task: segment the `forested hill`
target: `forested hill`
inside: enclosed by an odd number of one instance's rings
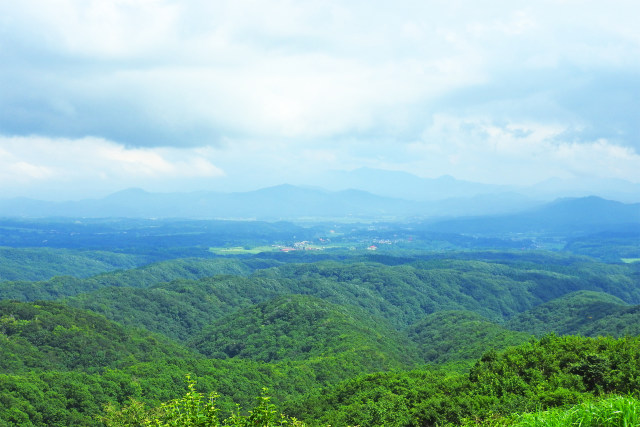
[[[194,353],[172,342],[163,336],[155,335],[143,330],[124,327],[92,312],[76,309],[56,302],[41,302],[37,304],[14,302],[3,300],[0,304],[0,336],[3,340],[0,349],[0,368],[3,373],[18,373],[27,370],[77,370],[87,372],[101,371],[107,368],[121,367],[138,362],[148,362],[168,357],[193,357]]]
[[[103,251],[79,251],[44,248],[20,248],[0,247],[0,282],[21,280],[32,281],[52,279],[52,277],[66,275],[83,278],[106,272],[121,269],[129,269],[149,263],[148,258],[144,256]]]
[[[519,314],[507,322],[506,326],[514,330],[524,331],[538,335],[543,335],[551,332],[561,334],[578,334],[588,336],[608,335],[617,337],[640,334],[640,305],[628,305],[623,301],[607,293],[586,291],[579,291],[550,301],[525,312]]]
[[[619,314],[627,310],[630,306],[619,298],[603,292],[583,291],[577,291],[542,304],[515,316],[507,322],[508,327],[514,330],[526,331],[538,335],[544,335],[552,332],[562,334],[576,332],[587,325],[609,316]]]
[[[279,295],[298,294],[312,295],[336,304],[354,305],[376,316],[388,319],[396,328],[404,328],[437,311],[446,310],[469,310],[494,321],[502,321],[550,300],[580,290],[604,292],[622,299],[628,304],[640,304],[640,295],[634,265],[609,265],[578,257],[561,257],[551,254],[518,255],[480,252],[474,261],[470,253],[459,259],[437,259],[419,261],[409,258],[386,259],[391,265],[361,261],[351,262],[323,261],[307,263],[286,263],[269,268],[255,269],[257,265],[266,267],[275,262],[249,259],[185,260],[168,261],[132,270],[104,274],[87,279],[59,278],[45,282],[7,282],[0,285],[4,298],[30,300],[61,297],[83,293],[67,303],[99,312],[114,320],[136,326],[142,325],[153,331],[165,333],[175,339],[187,339],[207,322],[214,321],[237,309],[268,300]],[[179,277],[195,278],[220,273],[227,275],[193,279],[173,280]],[[163,322],[166,317],[175,318],[175,322]]]
[[[598,248],[591,235],[516,235],[483,237],[425,232],[421,224],[317,224],[306,227],[288,224],[234,224],[237,230],[246,229],[239,239],[222,244],[223,236],[206,243],[216,232],[196,232],[199,222],[141,221],[134,228],[130,220],[88,224],[86,240],[92,248],[11,247],[1,250],[0,269],[18,280],[0,280],[0,425],[30,425],[43,426],[186,425],[185,416],[219,417],[211,425],[262,425],[286,421],[290,425],[375,426],[513,424],[528,412],[591,402],[599,406],[623,393],[635,406],[640,362],[640,264],[636,258],[616,258],[608,262],[559,250],[566,242],[604,254],[629,242],[602,240]],[[30,227],[0,228],[3,238],[44,233],[67,243],[76,238],[53,225],[15,222]],[[199,397],[211,392],[220,394],[214,406]],[[549,245],[554,251],[531,249],[531,242]],[[94,247],[104,229],[106,247]],[[249,239],[252,230],[263,230],[252,243]],[[125,236],[117,247],[119,228]]]
[[[339,353],[350,352],[367,354],[374,352],[385,355],[390,359],[396,359],[398,366],[409,365],[417,362],[416,353],[410,340],[393,329],[384,319],[373,317],[362,310],[346,306],[333,304],[318,298],[304,295],[286,295],[243,309],[221,319],[206,327],[192,338],[190,344],[208,357],[235,357],[270,362],[285,360],[302,360],[312,358],[331,357]]]
[[[25,280],[0,282],[0,298],[27,301],[32,301],[40,299],[54,299],[108,287],[146,287],[180,278],[185,279],[194,279],[223,274],[246,276],[257,267],[278,264],[278,261],[267,261],[259,260],[255,263],[251,260],[241,261],[222,259],[197,259],[187,258],[154,263],[132,269],[105,273],[86,278],[79,278],[72,276],[61,276],[38,282],[32,282]]]
[[[637,425],[638,419],[634,414],[640,407],[640,402],[634,399],[628,407],[615,408],[601,416],[595,409],[598,396],[605,396],[609,393],[634,394],[640,387],[640,343],[637,338],[616,340],[609,338],[558,337],[550,336],[537,341],[533,341],[499,352],[491,351],[484,354],[475,364],[468,374],[421,370],[372,374],[348,380],[320,395],[306,397],[286,405],[287,412],[317,421],[317,425],[409,426],[414,425],[434,426],[441,425],[519,425],[523,426],[570,425],[608,426]],[[573,424],[561,418],[546,424],[544,413],[537,413],[530,417],[522,417],[517,413],[528,412],[565,405],[570,406],[586,400],[590,402],[592,411],[582,411],[582,419]],[[572,407],[567,412],[578,411]]]
[[[503,348],[520,344],[530,339],[530,334],[510,330],[473,312],[461,311],[439,311],[429,315],[409,328],[408,333],[411,340],[417,343],[419,357],[426,362],[441,363],[464,360],[477,359],[489,348]]]

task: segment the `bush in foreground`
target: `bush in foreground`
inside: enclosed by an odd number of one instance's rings
[[[144,404],[134,400],[124,407],[120,409],[110,404],[105,407],[105,415],[100,419],[109,427],[165,427],[173,426],[196,427],[217,427],[221,426],[238,427],[262,426],[267,427],[283,426],[300,427],[305,427],[305,424],[295,419],[279,413],[267,394],[267,389],[263,389],[263,393],[258,399],[258,404],[246,415],[242,415],[239,408],[226,419],[220,421],[219,410],[216,406],[217,394],[213,393],[206,398],[200,393],[195,390],[195,382],[187,375],[188,391],[182,398],[169,401],[156,408],[146,408]]]

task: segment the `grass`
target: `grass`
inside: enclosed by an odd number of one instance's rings
[[[240,247],[210,247],[209,251],[217,255],[231,255],[252,254],[256,254],[264,252],[270,252],[276,250],[276,248],[269,246],[259,246],[250,248]]]
[[[631,263],[640,262],[640,258],[623,258],[620,260],[624,263]]]
[[[239,247],[211,247],[207,250],[217,255],[250,255],[268,252],[280,251],[283,247],[279,246],[267,246],[245,247],[237,246]],[[333,244],[331,245],[324,245],[320,246],[316,245],[308,245],[303,249],[298,249],[299,251],[310,250],[324,250],[347,249],[353,245],[346,244]]]
[[[619,396],[613,396],[599,401],[588,402],[566,409],[559,408],[547,411],[524,414],[515,419],[512,425],[521,427],[554,426],[608,427],[629,426],[640,426],[640,400],[631,397]]]
[[[514,426],[519,427],[635,427],[640,426],[640,400],[634,397],[613,395],[600,400],[586,402],[571,407],[557,408],[545,411],[540,411],[531,413],[517,414],[505,417],[488,418],[482,421],[470,419],[466,419],[463,425],[467,427],[473,426],[496,427]],[[446,427],[453,427],[449,423]]]

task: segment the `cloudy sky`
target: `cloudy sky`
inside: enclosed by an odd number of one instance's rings
[[[550,178],[616,178],[640,183],[640,3],[636,0],[489,0],[481,2],[450,0],[395,1],[215,0],[0,0],[0,197],[24,196],[59,199],[99,196],[131,186],[151,191],[202,190],[247,190],[286,182],[319,184],[323,171],[366,167],[404,171],[431,178],[447,174],[460,179],[489,183],[531,184]]]

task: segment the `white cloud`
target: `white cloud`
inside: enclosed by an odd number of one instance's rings
[[[134,186],[153,188],[158,191],[164,187],[178,189],[182,181],[194,179],[217,179],[224,176],[224,171],[212,163],[212,153],[201,149],[155,148],[130,148],[105,140],[94,138],[72,139],[54,139],[33,136],[29,137],[0,137],[0,195],[15,195],[17,191],[27,190],[33,192],[40,188],[46,188],[47,198],[61,198],[68,197],[74,193],[73,187],[93,188],[96,192],[103,194]],[[56,189],[54,193],[50,193],[51,189]]]
[[[640,156],[632,149],[604,139],[579,143],[566,139],[571,129],[559,123],[511,122],[500,124],[487,117],[464,118],[446,115],[436,115],[431,126],[426,129],[421,140],[411,143],[407,149],[414,158],[411,167],[414,173],[429,176],[445,175],[453,166],[459,178],[495,183],[532,184],[554,176],[565,177],[592,176],[602,178],[617,178],[640,182],[640,171],[637,167],[640,162]]]
[[[46,166],[36,165],[22,161],[16,162],[5,165],[5,170],[4,175],[6,175],[6,181],[23,182],[27,182],[33,180],[40,180],[47,179],[53,176],[54,172]]]
[[[640,181],[633,164],[640,149],[640,127],[631,111],[640,89],[634,82],[640,70],[640,4],[634,0],[493,1],[482,2],[402,0],[393,4],[375,1],[213,0],[25,0],[0,3],[0,135],[23,135],[0,138],[0,191],[11,181],[47,185],[84,182],[114,189],[137,185],[152,188],[205,188],[213,181],[253,180],[255,186],[279,183],[325,167],[353,169],[362,166],[403,169],[427,176],[449,175],[481,181],[519,180],[529,182],[554,176],[584,173]]]
[[[116,0],[112,1],[92,0],[81,1],[73,0],[56,0],[44,2],[26,0],[10,4],[6,3],[0,8],[8,18],[5,22],[11,31],[19,33],[20,38],[35,47],[63,56],[100,59],[131,59],[139,55],[149,56],[163,50],[163,44],[171,40],[174,34],[178,9],[172,2],[152,0]],[[19,28],[26,22],[30,24],[29,28]]]

